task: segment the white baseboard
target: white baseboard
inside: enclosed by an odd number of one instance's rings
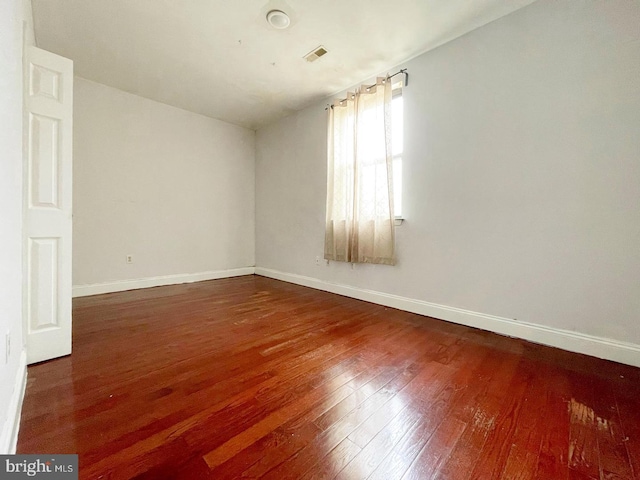
[[[255,267],[255,274],[317,289],[402,310],[485,330],[542,344],[638,367],[640,367],[640,345],[549,327],[447,306],[371,290],[362,289],[346,285],[333,283],[313,278],[260,267]]]
[[[248,275],[254,274],[255,269],[253,266],[233,269],[203,272],[190,274],[182,274],[161,276],[94,284],[78,285],[73,286],[73,297],[79,297],[109,293],[153,287],[186,283]]]
[[[6,421],[0,434],[0,454],[15,454],[16,450],[20,423],[21,413],[26,385],[27,375],[26,352],[23,350],[20,355],[19,366],[13,388],[13,392],[10,401]]]

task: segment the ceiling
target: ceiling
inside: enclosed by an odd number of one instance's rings
[[[154,100],[239,125],[254,129],[387,70],[404,61],[529,4],[535,0],[180,0],[32,0],[36,38],[39,47],[72,59],[76,75]],[[266,13],[273,9],[284,10],[291,18],[291,27],[278,31],[266,23]],[[329,52],[312,64],[301,57],[322,44]]]

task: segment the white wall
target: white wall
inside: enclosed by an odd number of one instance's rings
[[[175,108],[76,77],[74,88],[74,219],[73,284],[80,285],[118,282],[125,280],[223,270],[254,265],[255,132],[244,128]],[[134,264],[125,264],[127,254],[133,254]]]
[[[257,132],[256,266],[503,318],[640,345],[640,27],[640,3],[632,0],[564,1],[542,0],[402,65],[410,71],[410,85],[405,91],[404,225],[397,229],[398,263],[395,267],[331,263],[329,267],[315,265],[315,257],[323,255],[326,167],[326,101],[312,106]],[[640,362],[640,351],[632,346],[634,362]]]
[[[23,292],[22,273],[22,135],[23,102],[22,97],[23,3],[19,0],[0,1],[0,429],[0,453],[14,452],[17,435],[16,423],[19,413],[25,366],[22,314],[22,296]],[[7,333],[11,339],[10,355],[7,363],[5,342]],[[30,22],[29,18],[24,17],[25,21]]]

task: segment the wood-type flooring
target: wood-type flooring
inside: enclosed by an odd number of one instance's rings
[[[258,276],[225,279],[73,299],[73,355],[29,367],[18,447],[18,453],[79,453],[81,479],[378,479],[640,479],[640,369],[547,347]]]

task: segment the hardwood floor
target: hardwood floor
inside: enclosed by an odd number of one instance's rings
[[[74,299],[74,353],[70,356],[30,367],[18,446],[18,453],[79,453],[82,479],[231,479],[235,478],[302,479],[336,478],[343,479],[640,479],[640,369],[573,354],[327,293],[256,276],[236,278]]]

